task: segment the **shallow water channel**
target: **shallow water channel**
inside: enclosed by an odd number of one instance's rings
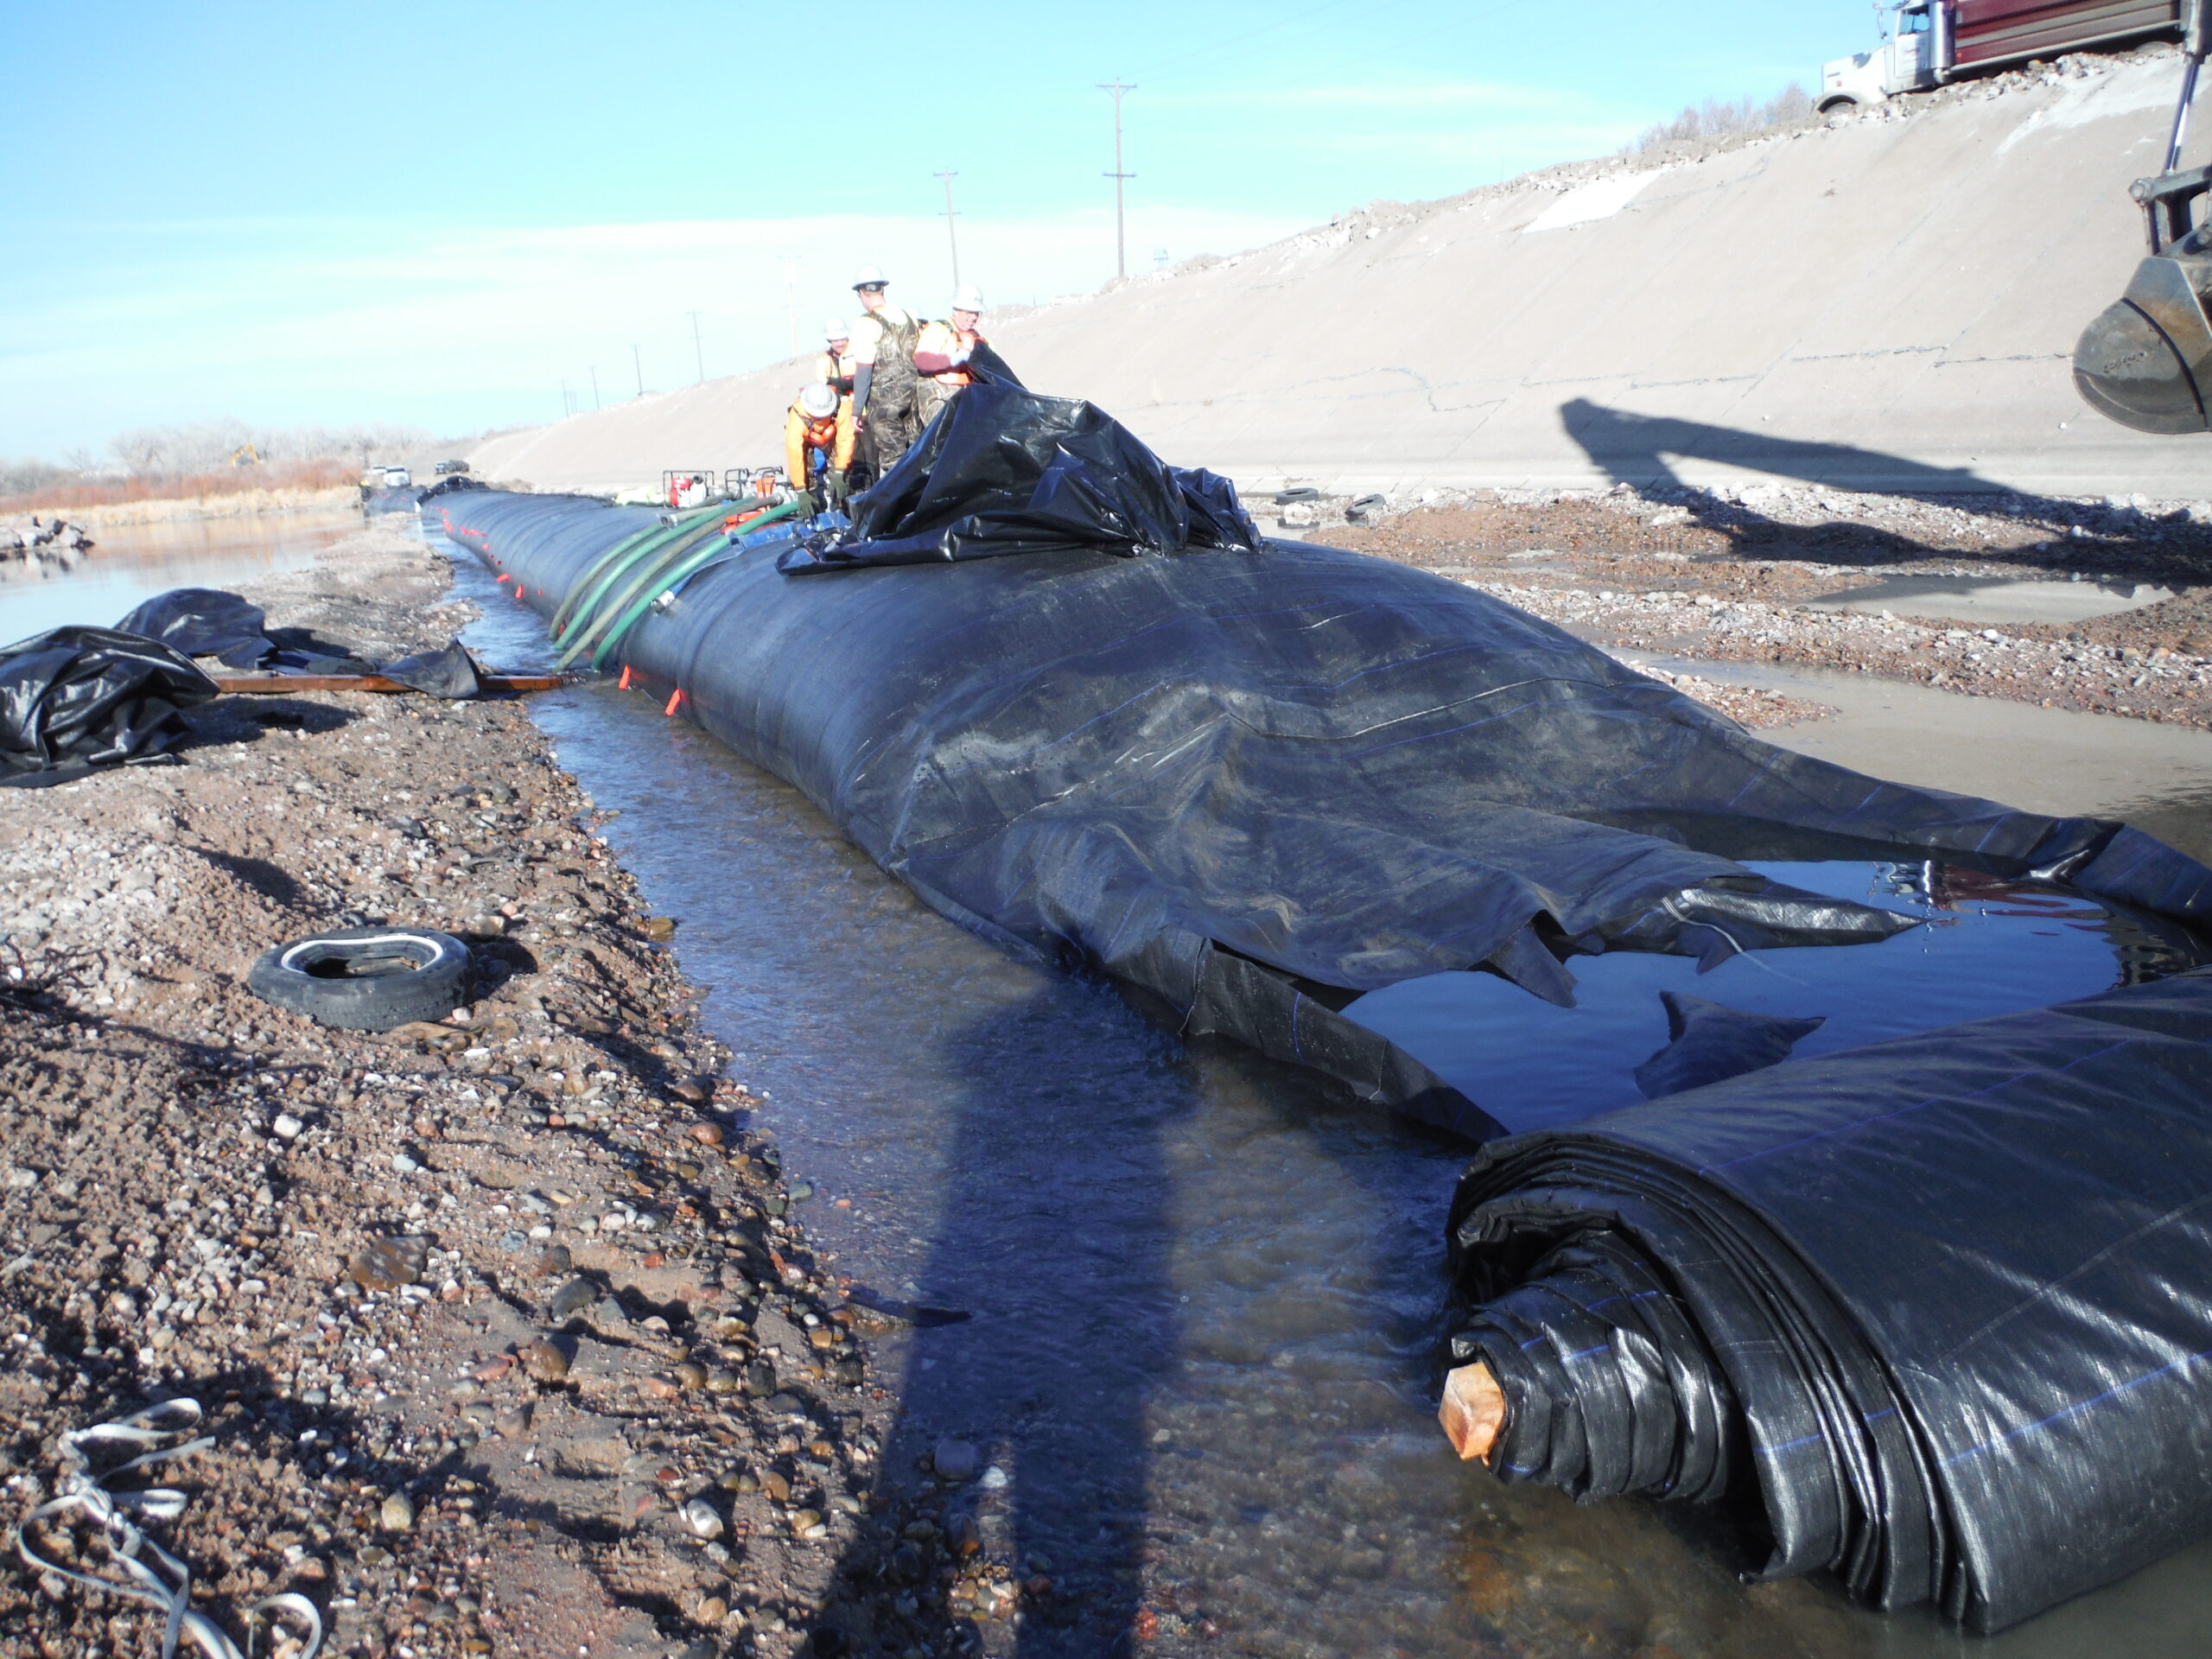
[[[1629,1502],[1583,1506],[1456,1464],[1435,1426],[1433,1360],[1443,1318],[1442,1220],[1465,1149],[1230,1045],[1185,1043],[1151,1027],[1109,989],[1020,963],[931,912],[860,855],[801,797],[644,696],[604,683],[533,700],[533,711],[601,807],[621,814],[606,832],[658,911],[681,918],[677,949],[742,1078],[771,1096],[760,1122],[778,1135],[810,1231],[839,1270],[896,1296],[972,1312],[969,1323],[907,1333],[880,1370],[903,1414],[885,1467],[896,1475],[947,1432],[975,1438],[1011,1480],[985,1502],[985,1542],[1039,1560],[1087,1596],[1092,1616],[1074,1630],[1031,1624],[1024,1653],[1103,1653],[1127,1624],[1201,1650],[1293,1655],[2043,1655],[2199,1653],[2212,1592],[2212,1548],[2196,1550],[1993,1641],[1959,1636],[1924,1614],[1874,1617],[1813,1581],[1744,1586],[1727,1535],[1712,1517]],[[487,608],[468,638],[500,668],[542,662],[542,628],[458,550],[459,588]],[[2075,976],[2111,982],[2107,931],[2082,915],[2041,912],[2031,925],[2086,929]]]

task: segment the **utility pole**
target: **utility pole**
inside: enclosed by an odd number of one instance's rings
[[[687,314],[692,321],[695,338],[695,354],[696,358],[699,384],[703,385],[704,377],[703,367],[703,352],[699,328],[700,311],[694,309]]]
[[[589,369],[594,400],[594,410],[598,410],[603,407],[601,397],[599,384],[597,380],[595,365],[591,365]]]
[[[636,373],[637,394],[641,397],[643,391],[641,360],[639,346],[634,342],[632,346],[633,356],[633,368]]]
[[[948,168],[936,175],[944,181],[945,200],[944,215],[947,219],[949,241],[950,251],[953,289],[957,289],[961,286],[951,181],[958,175]]]
[[[796,269],[798,256],[786,255],[783,257],[786,269],[787,301],[790,325],[791,351],[796,357],[799,352],[796,289]]]
[[[564,378],[561,382],[562,400],[563,406],[563,419],[567,418],[573,411],[569,386],[568,382]]]
[[[1135,86],[1121,83],[1117,78],[1115,82],[1096,84],[1099,89],[1109,92],[1114,100],[1115,140],[1115,170],[1108,175],[1116,181],[1117,277],[1126,277],[1126,255],[1123,191],[1125,181],[1135,175],[1123,171],[1122,151],[1122,99],[1127,92],[1135,90]]]

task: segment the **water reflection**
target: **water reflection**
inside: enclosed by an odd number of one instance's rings
[[[97,530],[95,546],[66,568],[15,561],[0,562],[0,645],[68,624],[109,626],[146,598],[174,588],[189,586],[230,588],[309,565],[320,552],[362,526],[358,511],[343,509],[214,519],[186,519]]]

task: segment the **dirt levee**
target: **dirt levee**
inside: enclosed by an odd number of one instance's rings
[[[2090,415],[2075,398],[2068,360],[2082,327],[2119,295],[2142,249],[2127,183],[2155,168],[2181,69],[2171,48],[2082,59],[1896,101],[1883,110],[1707,149],[1571,164],[1439,202],[1375,206],[1254,252],[1192,263],[1023,315],[988,316],[984,327],[1033,388],[1096,401],[1176,463],[1209,465],[1249,487],[1287,479],[1361,490],[1726,480],[1754,471],[1862,489],[1970,490],[1992,483],[2054,493],[2196,494],[2205,444],[2133,435]],[[554,488],[615,489],[656,482],[664,468],[766,464],[779,457],[781,416],[804,372],[795,361],[492,440],[472,457],[479,475]]]

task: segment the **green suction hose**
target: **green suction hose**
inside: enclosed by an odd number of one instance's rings
[[[591,615],[606,590],[638,559],[645,556],[697,526],[701,519],[721,513],[720,505],[669,524],[656,523],[607,550],[579,579],[548,626],[552,639],[560,639],[581,616]]]
[[[622,616],[593,654],[594,669],[604,668],[607,658],[662,594],[723,551],[722,548],[709,547],[692,553],[667,572],[664,578],[652,582]],[[809,503],[804,495],[753,520],[741,529],[746,534],[795,514]]]
[[[655,591],[652,586],[687,552],[721,536],[723,528],[718,515],[715,523],[702,525],[696,520],[684,526],[683,534],[647,551],[635,551],[599,584],[588,608],[581,608],[572,622],[557,665],[564,669],[593,646],[613,615],[642,590]]]

